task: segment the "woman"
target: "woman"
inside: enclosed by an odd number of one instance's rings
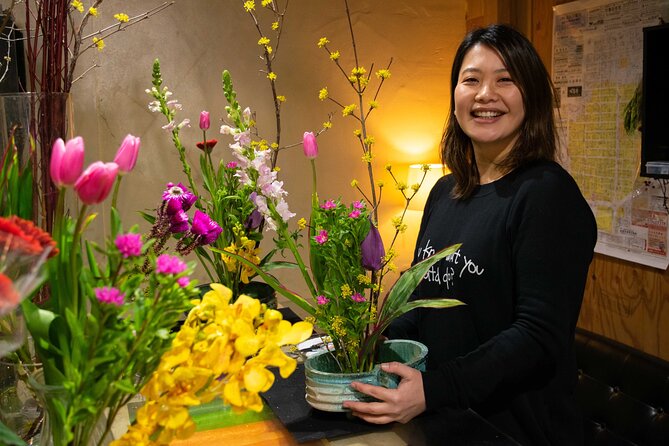
[[[573,349],[574,333],[596,237],[596,225],[591,211],[571,176],[555,162],[557,152],[553,105],[554,98],[551,80],[536,51],[524,36],[508,26],[494,25],[468,33],[455,55],[451,77],[451,111],[442,143],[442,160],[454,173],[439,180],[428,197],[418,238],[414,262],[454,243],[463,243],[458,253],[432,267],[415,292],[421,298],[450,297],[462,300],[467,305],[447,310],[419,309],[400,319],[390,332],[390,337],[413,337],[429,346],[428,370],[422,373],[397,363],[383,364],[384,370],[403,377],[399,389],[391,390],[355,382],[354,388],[381,401],[373,403],[344,403],[357,416],[372,423],[405,422],[427,410],[441,407],[472,408],[504,432],[524,445],[582,445],[582,426],[573,394],[576,380],[576,368]]]

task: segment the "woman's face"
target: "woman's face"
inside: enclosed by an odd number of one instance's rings
[[[482,44],[476,44],[465,54],[454,93],[455,115],[461,128],[471,139],[476,151],[492,151],[491,156],[496,157],[511,150],[517,138],[525,116],[522,94],[496,51]]]

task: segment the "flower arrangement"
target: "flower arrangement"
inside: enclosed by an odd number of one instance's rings
[[[264,407],[258,393],[268,390],[274,382],[275,376],[267,367],[278,367],[281,378],[287,378],[296,368],[296,360],[286,355],[280,347],[287,344],[296,344],[308,338],[312,332],[312,325],[306,322],[298,322],[293,325],[283,319],[279,311],[268,308],[257,300],[243,294],[232,303],[232,290],[219,284],[211,284],[210,289],[190,312],[187,319],[174,340],[171,349],[164,354],[158,367],[142,391],[147,402],[138,410],[136,420],[123,437],[111,446],[169,444],[174,438],[188,438],[196,429],[188,411],[188,407],[208,402],[218,397],[237,410],[249,409],[259,411]]]
[[[102,441],[118,411],[140,390],[158,364],[162,353],[168,350],[173,336],[170,332],[184,311],[190,308],[190,298],[197,293],[188,277],[193,268],[170,254],[155,256],[149,248],[153,240],[144,240],[135,227],[125,231],[115,208],[111,209],[111,237],[101,246],[85,238],[85,230],[96,216],[88,212],[89,207],[102,203],[114,189],[114,204],[122,176],[133,169],[139,148],[139,139],[128,135],[119,149],[113,163],[94,162],[83,171],[84,143],[80,136],[66,142],[59,139],[54,143],[50,165],[51,179],[60,188],[53,237],[60,251],[47,265],[50,292],[48,300],[38,305],[28,300],[23,301],[22,306],[38,359],[43,365],[43,384],[32,379],[31,384],[44,404],[50,431],[41,434],[51,436],[54,445],[98,443]],[[65,196],[73,188],[83,206],[70,216],[64,210]],[[101,438],[94,438],[92,433],[106,411],[108,416]],[[142,268],[147,263],[152,266],[148,271]]]
[[[217,227],[216,235],[208,240],[213,250],[208,250],[194,241],[193,233],[184,232],[185,227],[177,222],[186,222],[188,217],[177,209],[168,208],[164,211],[170,219],[169,231],[178,237],[177,250],[183,254],[195,252],[212,282],[221,283],[233,290],[233,296],[239,295],[256,274],[253,268],[226,253],[232,253],[242,257],[251,264],[265,270],[277,266],[270,261],[277,249],[270,250],[264,257],[260,257],[259,245],[263,237],[263,229],[273,229],[276,225],[272,216],[267,212],[264,195],[260,193],[262,189],[273,196],[279,198],[279,212],[282,218],[288,219],[292,217],[283,196],[282,182],[277,180],[277,169],[272,168],[273,151],[266,139],[251,143],[250,133],[238,131],[238,127],[234,127],[224,124],[221,128],[222,133],[232,135],[236,141],[232,146],[235,161],[225,162],[221,159],[215,162],[211,152],[217,140],[207,140],[207,131],[210,127],[210,117],[206,111],[200,114],[200,128],[203,134],[203,142],[198,145],[202,151],[200,155],[200,169],[202,177],[202,187],[207,195],[202,195],[193,175],[186,153],[186,148],[180,138],[180,130],[190,122],[187,118],[177,123],[177,114],[181,107],[178,101],[170,98],[173,94],[163,84],[159,61],[155,60],[153,67],[153,87],[147,91],[154,99],[149,105],[150,110],[164,115],[168,123],[163,128],[170,131],[188,182],[188,188],[182,184],[177,185],[186,195],[193,197],[193,204],[196,208],[193,226],[197,226],[196,219],[211,228]],[[230,120],[252,124],[252,114],[249,109],[241,110],[238,106],[229,109]],[[229,73],[224,70],[222,77],[224,94],[228,100],[237,105]],[[151,221],[155,221],[154,217],[144,214]],[[253,164],[252,174],[249,168]]]
[[[411,309],[419,307],[446,308],[462,303],[452,299],[408,300],[411,294],[431,265],[455,252],[459,246],[449,247],[404,271],[390,291],[383,297],[383,278],[396,268],[392,262],[395,257],[394,243],[400,233],[406,229],[403,219],[410,202],[423,183],[409,187],[393,175],[391,166],[386,167],[396,187],[403,194],[405,205],[402,214],[393,220],[394,236],[386,252],[378,228],[378,214],[383,182],[375,182],[373,164],[375,139],[368,131],[367,122],[371,113],[379,107],[378,96],[383,83],[390,78],[389,64],[375,73],[378,83],[371,100],[366,101],[366,94],[372,83],[371,74],[359,62],[348,3],[344,0],[354,52],[354,67],[349,71],[342,66],[340,51],[329,49],[330,41],[324,37],[319,40],[318,46],[326,51],[355,93],[355,101],[349,104],[333,98],[326,87],[320,90],[318,99],[331,101],[341,108],[342,116],[355,119],[360,126],[354,132],[362,151],[362,160],[366,164],[370,187],[366,192],[355,178],[350,184],[362,194],[363,198],[347,206],[338,199],[319,202],[316,187],[316,171],[315,162],[319,151],[314,132],[305,132],[303,142],[305,155],[312,164],[314,190],[309,228],[309,269],[298,248],[295,234],[278,214],[279,204],[261,190],[260,194],[267,202],[269,217],[277,222],[276,228],[280,240],[292,253],[311,296],[306,299],[290,291],[273,277],[256,268],[265,281],[312,316],[316,325],[331,339],[334,346],[333,354],[342,372],[364,372],[373,368],[378,345],[383,332],[394,319]],[[249,133],[249,126],[237,120],[233,134]],[[236,104],[230,103],[230,108],[234,110]]]

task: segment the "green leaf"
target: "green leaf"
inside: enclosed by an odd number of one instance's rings
[[[156,218],[154,215],[141,211],[139,211],[139,214],[147,221],[152,224],[155,223]]]
[[[26,444],[25,442],[0,421],[0,445],[11,446],[25,446]]]
[[[137,389],[133,386],[129,379],[128,380],[127,378],[122,380],[114,382],[113,386],[122,391],[128,394],[132,394],[137,393]]]
[[[435,263],[453,254],[460,248],[461,244],[455,244],[440,251],[430,257],[415,264],[402,274],[387,295],[379,312],[379,321],[389,321],[408,311],[406,305],[411,294],[416,288],[427,272]]]
[[[254,270],[260,277],[278,293],[289,299],[292,302],[297,305],[311,315],[315,315],[316,309],[305,300],[305,299],[284,287],[276,278],[261,269],[256,265],[245,258],[234,253],[221,251],[211,247],[212,251],[223,253],[230,256],[243,263]]]

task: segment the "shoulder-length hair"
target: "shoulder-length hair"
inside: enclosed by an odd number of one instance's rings
[[[471,139],[465,134],[455,118],[455,105],[454,92],[459,80],[459,75],[465,55],[474,45],[481,44],[494,50],[498,53],[520,91],[523,99],[525,116],[515,145],[507,156],[499,165],[503,172],[508,172],[524,164],[538,159],[555,160],[557,151],[557,138],[553,107],[556,94],[548,72],[530,41],[518,31],[507,25],[496,24],[474,30],[467,34],[456,52],[451,71],[451,93],[449,118],[441,142],[441,161],[448,166],[453,173],[456,184],[453,190],[453,197],[463,199],[469,197],[479,184],[479,176]]]

